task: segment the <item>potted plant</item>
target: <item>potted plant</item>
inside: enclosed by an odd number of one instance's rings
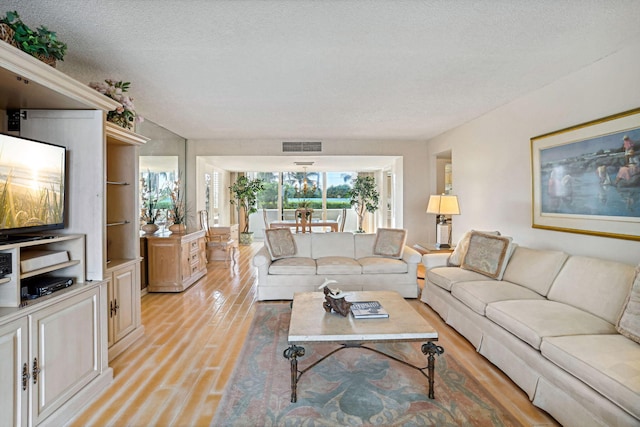
[[[253,233],[249,231],[249,218],[250,214],[257,212],[256,204],[258,193],[264,189],[264,183],[260,178],[250,179],[243,175],[238,177],[235,183],[229,187],[231,194],[231,203],[237,206],[238,210],[238,215],[243,217],[242,230],[240,234],[240,244],[250,244],[253,239]]]
[[[370,176],[359,176],[353,180],[352,189],[348,192],[350,199],[350,205],[355,209],[358,219],[358,233],[364,233],[363,225],[365,213],[367,212],[374,213],[378,208],[379,198],[379,194],[376,188],[375,179]]]
[[[169,227],[170,232],[183,233],[186,231],[186,208],[181,189],[181,179],[179,178],[173,182],[170,192],[171,205],[168,212],[168,219],[173,223]]]
[[[28,27],[21,19],[16,11],[6,13],[6,16],[0,20],[0,23],[7,25],[14,33],[13,38],[18,48],[26,52],[44,62],[55,67],[56,60],[62,61],[66,53],[67,45],[57,39],[57,34],[43,26],[38,27],[35,31]]]
[[[153,192],[150,187],[148,180],[143,177],[140,179],[141,183],[140,187],[141,189],[141,214],[140,218],[141,224],[141,228],[145,233],[152,234],[158,231],[159,227],[156,222],[160,215],[160,212],[157,206],[159,198],[157,192]]]

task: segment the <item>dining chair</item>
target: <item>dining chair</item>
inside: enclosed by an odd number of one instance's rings
[[[263,219],[264,223],[265,229],[269,229],[270,227],[270,225],[267,216],[267,212],[265,208],[262,208]]]
[[[307,232],[311,233],[311,224],[312,220],[313,210],[304,208],[298,208],[295,212],[296,229],[296,233],[300,232],[305,233]]]
[[[337,219],[339,232],[343,232],[345,227],[347,210],[346,208],[343,208],[341,213],[338,217]]]
[[[236,253],[235,241],[231,238],[230,233],[213,233],[209,226],[208,213],[206,210],[201,210],[199,213],[201,228],[205,231],[206,245],[206,253],[207,263],[215,260],[214,254],[218,250],[223,250],[225,253],[225,257],[224,261],[228,262],[230,257],[235,265],[237,264],[235,255]]]

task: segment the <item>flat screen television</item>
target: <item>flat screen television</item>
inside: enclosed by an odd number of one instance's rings
[[[5,241],[27,240],[39,238],[35,233],[65,228],[66,181],[66,148],[62,146],[10,135],[0,134],[0,242]]]

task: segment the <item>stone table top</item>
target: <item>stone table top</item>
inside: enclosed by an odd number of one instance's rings
[[[288,344],[298,344],[318,342],[354,343],[361,342],[414,341],[433,341],[438,339],[438,333],[401,295],[394,291],[374,291],[350,292],[346,298],[348,302],[367,301],[378,301],[389,314],[389,318],[356,319],[351,315],[344,317],[336,313],[328,313],[323,309],[324,292],[315,292],[295,293],[293,303],[288,339]]]

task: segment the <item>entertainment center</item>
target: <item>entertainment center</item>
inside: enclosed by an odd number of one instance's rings
[[[19,151],[30,163],[21,167],[11,189],[16,199],[9,192],[4,195],[9,204],[17,202],[18,194],[25,191],[33,180],[27,171],[38,163],[39,193],[49,212],[39,219],[36,228],[22,228],[23,222],[7,227],[7,216],[2,222],[0,249],[0,370],[3,376],[0,385],[0,425],[28,426],[35,425],[62,425],[112,382],[113,373],[107,362],[142,335],[144,330],[140,321],[140,261],[138,235],[138,183],[137,150],[147,139],[105,121],[106,113],[120,106],[117,102],[9,45],[0,42],[0,108],[3,119],[0,130],[10,142],[41,144],[36,153],[44,146],[61,147],[66,159],[63,179],[57,178],[37,161],[37,155]],[[8,129],[7,111],[19,111],[19,129]],[[18,218],[23,208],[13,210],[9,218]],[[6,170],[1,171],[7,190]]]

